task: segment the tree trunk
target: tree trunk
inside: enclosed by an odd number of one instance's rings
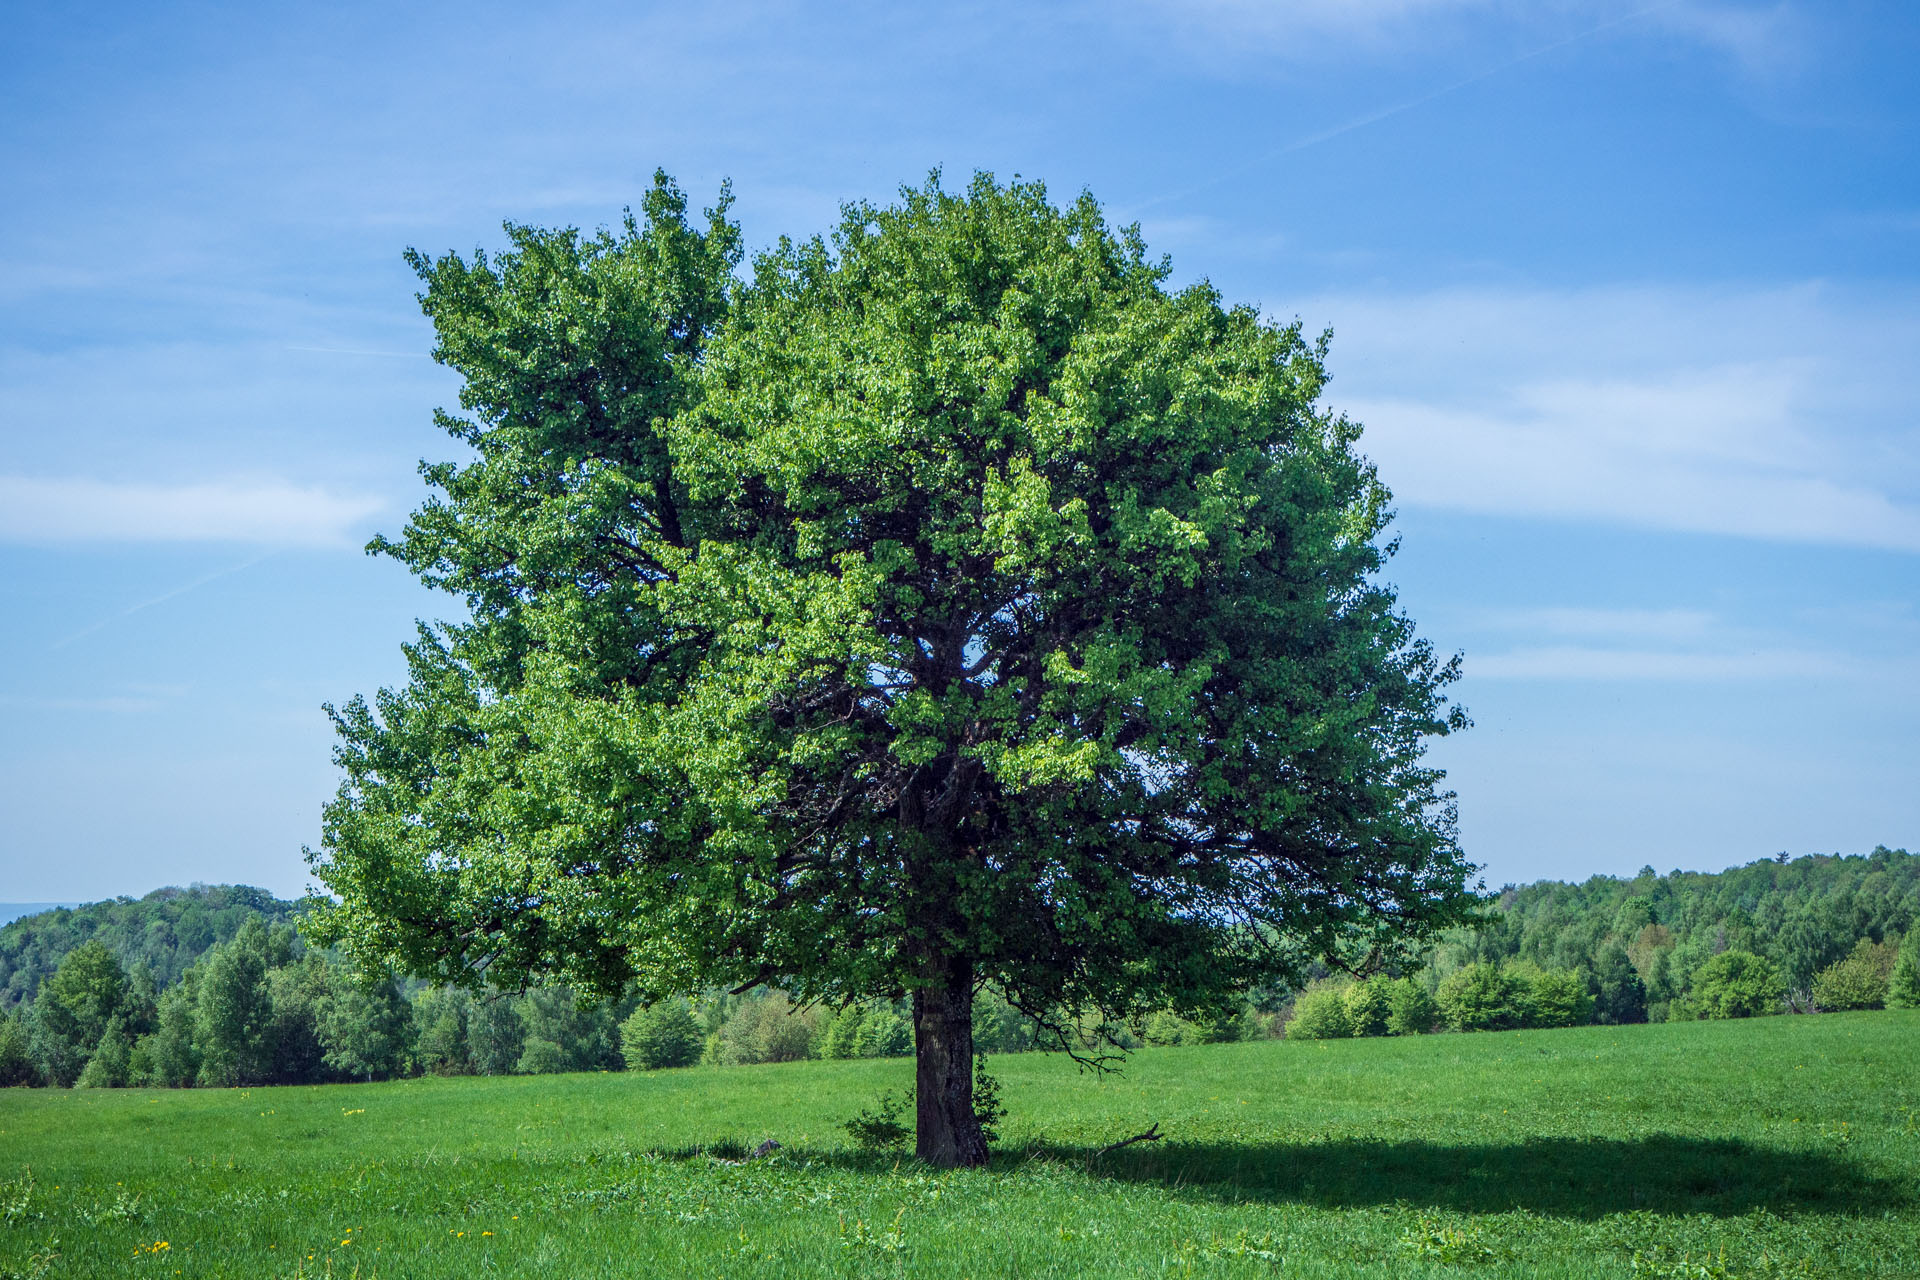
[[[987,1145],[973,1106],[972,981],[968,966],[955,965],[942,985],[915,990],[913,1001],[917,1063],[916,1096],[916,1155],[923,1161],[941,1168],[982,1166],[988,1161]]]

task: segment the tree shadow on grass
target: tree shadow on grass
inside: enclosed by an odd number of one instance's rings
[[[1737,1216],[1761,1209],[1783,1213],[1854,1214],[1915,1207],[1908,1188],[1870,1175],[1850,1161],[1823,1153],[1774,1149],[1736,1140],[1657,1135],[1629,1140],[1537,1137],[1506,1144],[1450,1144],[1415,1141],[1337,1140],[1302,1143],[1158,1143],[1097,1155],[1096,1149],[1042,1144],[1031,1155],[1079,1165],[1112,1180],[1162,1186],[1177,1194],[1237,1202],[1295,1203],[1334,1209],[1398,1204],[1468,1213],[1520,1211],[1586,1220],[1626,1211]]]

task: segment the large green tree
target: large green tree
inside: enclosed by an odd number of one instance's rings
[[[1321,406],[1326,346],[1197,285],[1175,289],[1133,229],[1111,229],[1090,196],[1056,208],[1040,186],[979,177],[961,194],[931,182],[890,207],[850,206],[831,238],[777,245],[736,282],[739,238],[722,205],[698,227],[664,176],[620,234],[508,228],[513,248],[495,257],[414,257],[441,360],[462,374],[465,416],[442,419],[473,458],[423,469],[439,493],[384,550],[467,600],[468,618],[419,634],[407,686],[338,710],[344,780],[313,866],[340,898],[321,927],[363,955],[442,981],[510,985],[538,974],[650,998],[707,984],[780,983],[802,1001],[910,996],[918,1061],[917,1151],[938,1165],[981,1163],[987,1152],[971,1103],[972,996],[985,983],[1058,1030],[1162,1009],[1219,1017],[1248,986],[1296,980],[1314,956],[1354,965],[1412,949],[1469,904],[1442,778],[1421,756],[1426,740],[1465,723],[1443,694],[1457,667],[1435,656],[1381,582],[1389,497],[1358,448],[1359,426]]]

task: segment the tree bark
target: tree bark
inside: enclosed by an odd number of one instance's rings
[[[988,1162],[987,1145],[973,1106],[972,984],[970,966],[955,964],[938,985],[916,989],[913,999],[917,1064],[916,1093],[916,1156],[939,1168],[976,1167]]]

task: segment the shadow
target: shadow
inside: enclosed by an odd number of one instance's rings
[[[1631,1140],[1537,1137],[1506,1144],[1456,1144],[1348,1139],[1286,1143],[1182,1143],[1169,1140],[1101,1154],[1099,1148],[1042,1142],[993,1154],[992,1168],[1014,1174],[1031,1162],[1083,1170],[1094,1178],[1159,1187],[1177,1197],[1231,1203],[1303,1204],[1328,1209],[1396,1206],[1471,1214],[1519,1211],[1587,1221],[1622,1212],[1733,1217],[1764,1209],[1773,1213],[1852,1215],[1914,1208],[1912,1188],[1871,1174],[1836,1154],[1758,1146],[1738,1140],[1657,1135]],[[879,1176],[916,1163],[908,1150],[866,1151],[784,1147],[778,1161]],[[752,1164],[754,1151],[746,1142],[723,1141],[648,1152],[652,1159]]]
[[[1115,1181],[1161,1185],[1176,1194],[1237,1202],[1295,1203],[1330,1208],[1398,1205],[1476,1213],[1523,1211],[1585,1220],[1633,1210],[1672,1215],[1738,1216],[1760,1209],[1781,1213],[1854,1214],[1912,1207],[1910,1191],[1831,1154],[1757,1146],[1734,1140],[1658,1135],[1635,1139],[1530,1138],[1504,1145],[1342,1140],[1301,1143],[1164,1143],[1131,1147],[1098,1157],[1096,1148],[1041,1144],[1026,1156],[1076,1164]]]

